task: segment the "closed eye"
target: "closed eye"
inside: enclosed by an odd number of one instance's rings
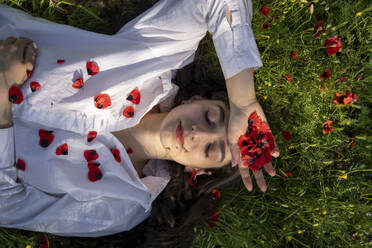
[[[208,159],[208,153],[210,148],[212,144],[210,142],[206,147],[205,151],[205,155]]]
[[[213,125],[208,116],[209,116],[209,111],[206,111],[205,114],[205,118],[208,124],[208,125],[213,126]]]

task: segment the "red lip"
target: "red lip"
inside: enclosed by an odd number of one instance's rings
[[[182,126],[180,121],[179,124],[176,130],[176,137],[181,147],[183,147],[184,143],[183,131]]]

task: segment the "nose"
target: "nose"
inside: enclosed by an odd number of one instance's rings
[[[216,134],[216,133],[210,130],[204,130],[195,125],[193,125],[191,126],[191,130],[190,137],[191,135],[191,140],[194,141],[198,140],[204,137],[210,138],[214,135]]]

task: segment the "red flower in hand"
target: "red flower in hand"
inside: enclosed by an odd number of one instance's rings
[[[269,14],[269,10],[268,6],[263,6],[265,7],[261,8],[259,12],[264,16],[267,16]]]
[[[249,167],[252,171],[256,171],[260,169],[264,164],[271,162],[272,157],[271,152],[275,146],[273,137],[270,129],[268,125],[258,116],[256,112],[252,112],[248,119],[248,128],[247,132],[239,137],[238,143],[244,164]]]
[[[330,39],[326,39],[325,41],[326,51],[328,55],[333,55],[337,53],[342,47],[341,41],[340,40],[338,36],[334,36],[334,38]]]
[[[329,120],[327,122],[323,123],[322,127],[323,129],[323,134],[326,134],[327,132],[331,132],[333,131],[333,127],[331,125],[333,122]]]
[[[23,94],[21,90],[15,86],[11,86],[9,90],[9,101],[13,103],[14,104],[20,104],[23,100]]]

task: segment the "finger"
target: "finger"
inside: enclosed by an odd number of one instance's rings
[[[24,62],[26,57],[26,55],[30,47],[28,45],[33,43],[33,41],[29,39],[24,37],[20,37],[15,43],[15,44],[17,48],[17,58],[22,60],[24,64]]]
[[[271,155],[276,158],[279,157],[280,153],[279,148],[274,139],[274,149],[271,151]]]
[[[253,187],[252,182],[249,171],[249,169],[248,167],[243,165],[243,161],[240,161],[239,164],[239,169],[242,180],[245,186],[248,191],[252,191]]]
[[[36,56],[37,51],[33,44],[35,43],[30,43],[27,48],[25,57],[24,64],[26,64],[26,69],[32,71],[34,67]]]
[[[8,45],[11,45],[15,43],[17,39],[14,37],[9,37],[4,41],[3,45],[5,46]]]
[[[231,144],[230,147],[231,152],[232,156],[232,167],[234,167],[239,164],[240,158],[240,150],[237,144]]]
[[[274,168],[271,163],[266,163],[264,166],[265,169],[267,173],[271,176],[275,176],[276,172]]]
[[[253,171],[256,181],[257,185],[258,185],[261,190],[261,191],[265,192],[267,188],[265,180],[263,176],[263,174],[261,170],[259,170],[254,172]]]

